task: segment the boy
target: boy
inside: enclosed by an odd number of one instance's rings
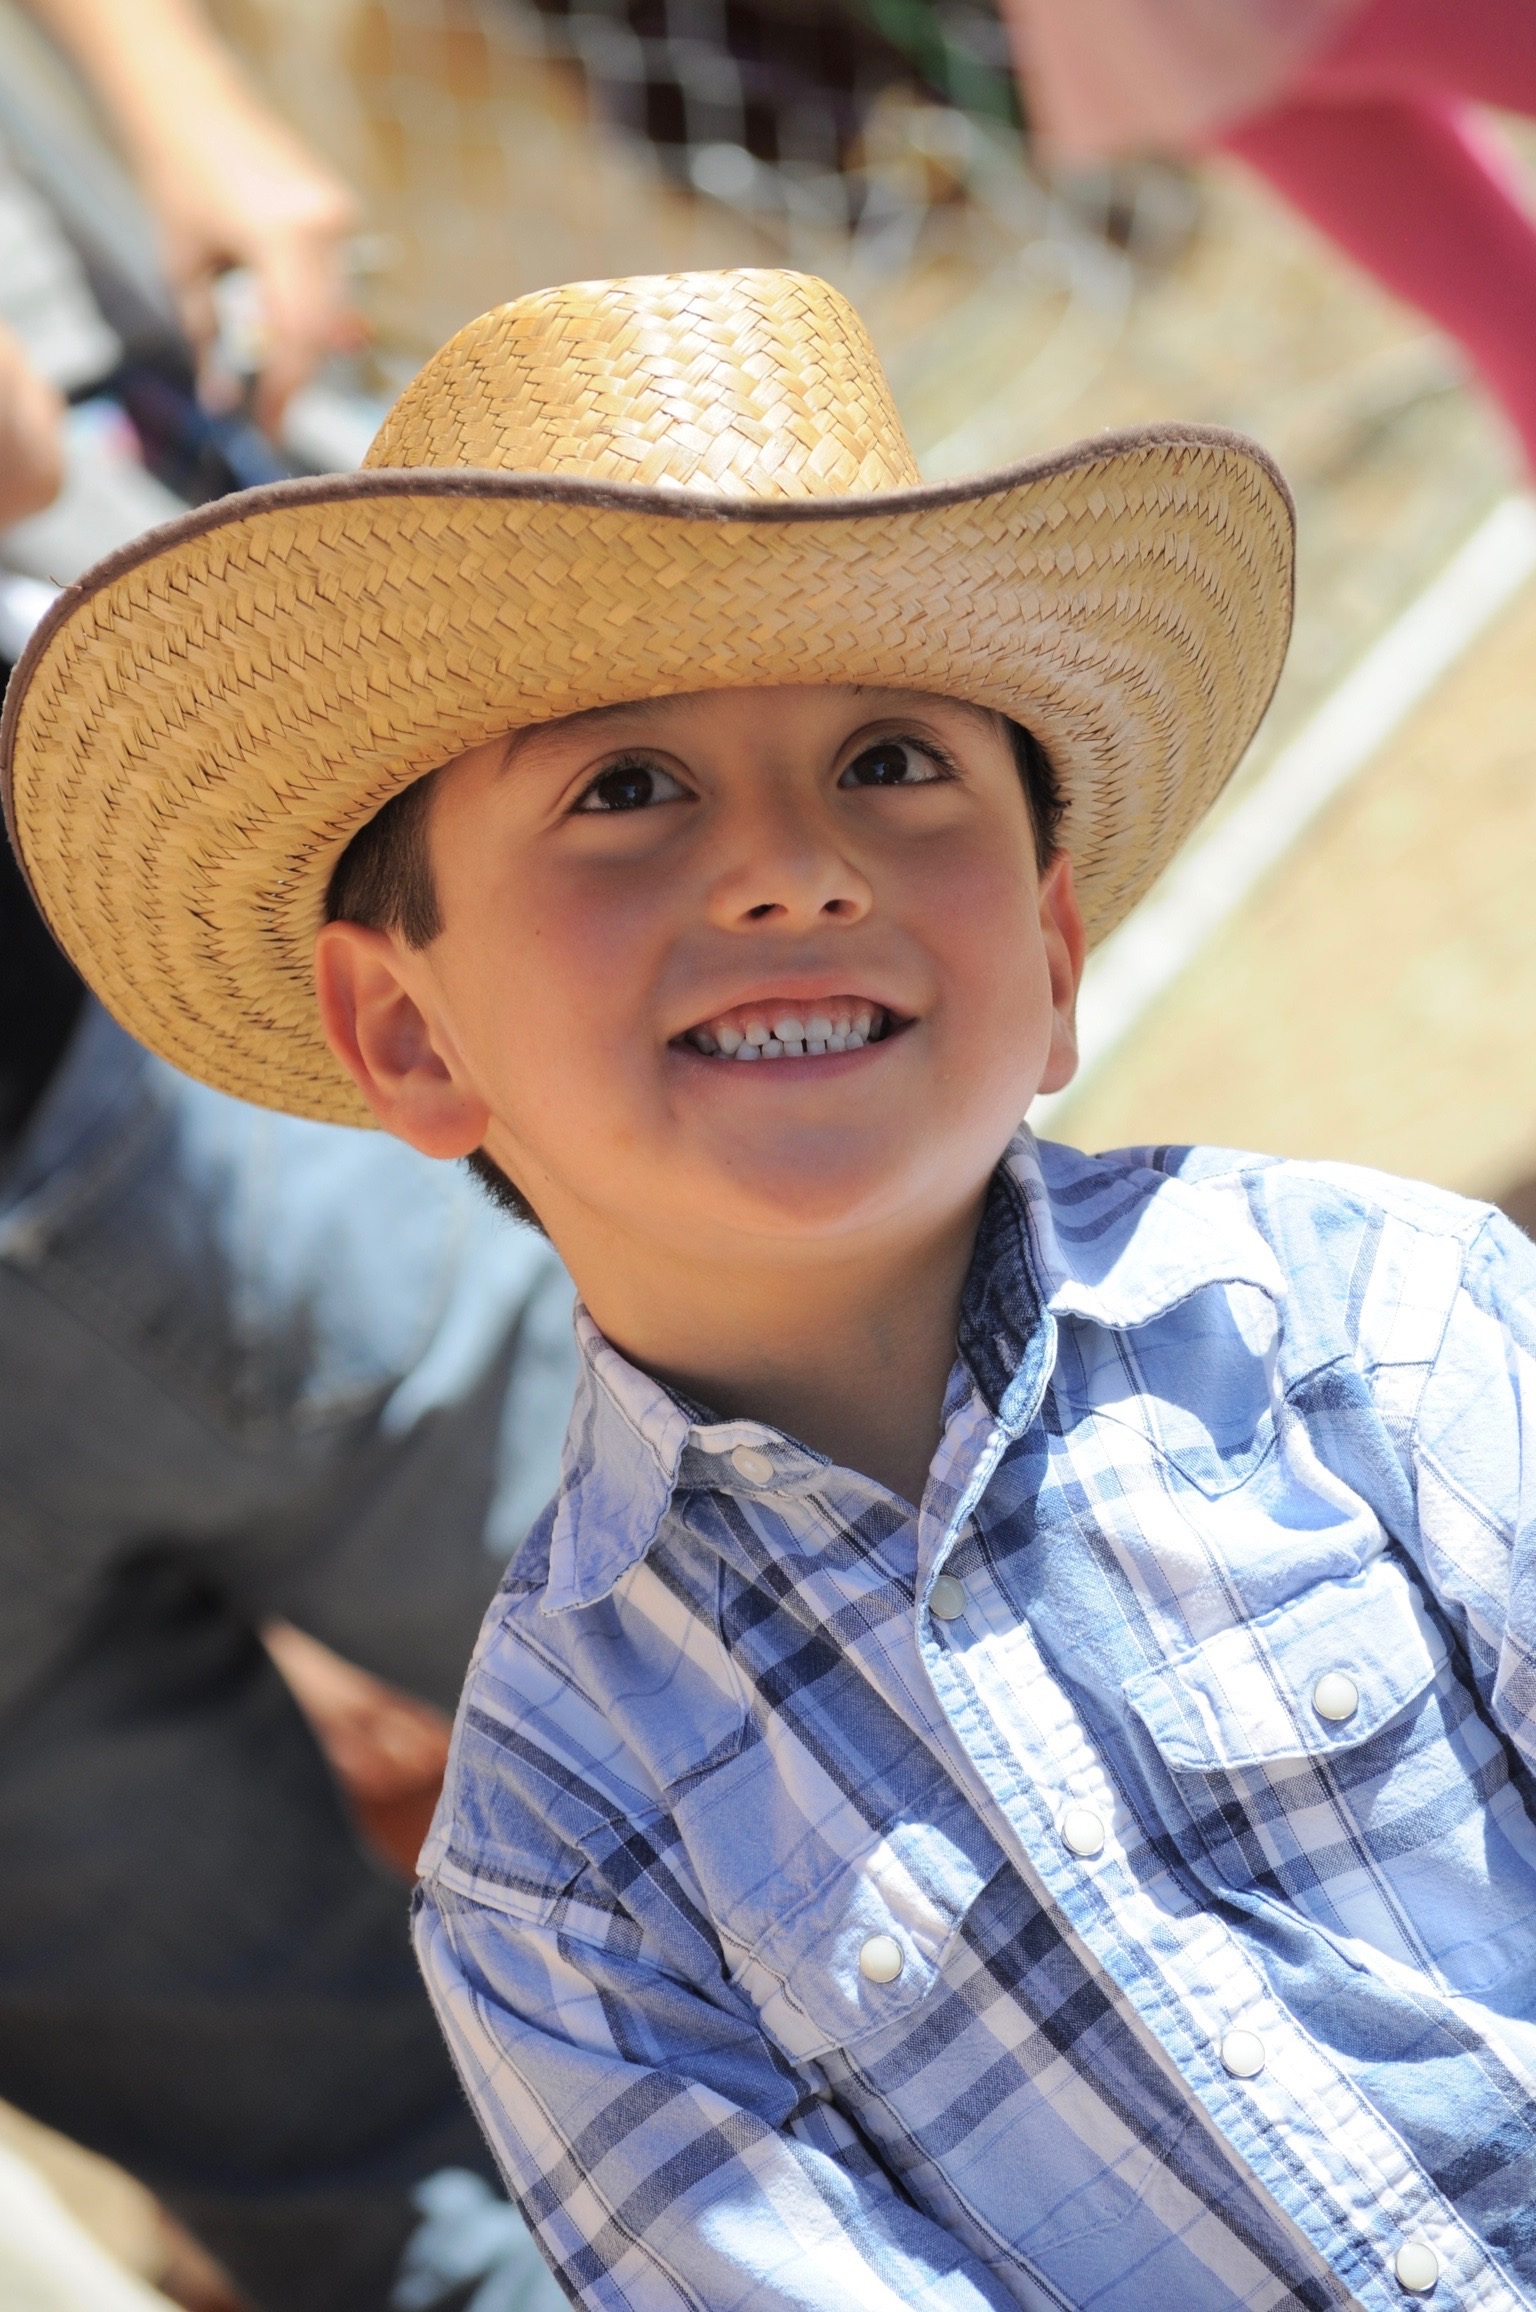
[[[39,639],[7,716],[8,788],[23,861],[71,954],[134,1029],[227,1087],[310,1113],[372,1117],[538,1216],[578,1280],[585,1371],[557,1503],[513,1561],[473,1665],[417,1911],[419,1951],[468,2090],[561,2285],[589,2307],[832,2307],[1518,2305],[1536,2300],[1536,1844],[1530,1819],[1533,1589],[1522,1484],[1530,1261],[1503,1224],[1444,1196],[1344,1172],[1189,1151],[1084,1158],[1016,1130],[1033,1094],[1068,1079],[1081,955],[1145,887],[1233,767],[1271,691],[1289,626],[1290,506],[1261,453],[1227,435],[1159,428],[967,483],[923,489],[857,321],[821,283],[749,273],[582,286],[526,299],[466,329],[405,393],[360,476],[216,506],[97,575]],[[305,979],[312,940],[328,1053]]]

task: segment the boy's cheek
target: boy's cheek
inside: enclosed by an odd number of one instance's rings
[[[1016,916],[1021,904],[1034,911],[1038,901],[1038,884],[1032,835],[1025,820],[1016,824],[1011,815],[979,814],[944,840],[916,847],[903,863],[903,877],[913,895],[927,894],[940,920],[950,920],[957,906],[963,906],[969,919],[997,921]]]
[[[948,986],[972,1006],[978,1020],[994,1014],[1000,1000],[1012,1014],[1021,999],[1037,999],[1049,1010],[1049,971],[1039,924],[1037,888],[1032,874],[1021,873],[1012,859],[969,856],[951,873],[930,879],[922,895],[926,938]]]
[[[646,978],[643,946],[620,912],[562,906],[558,890],[529,889],[510,894],[480,925],[465,922],[444,976],[453,1009],[471,1025],[475,1043],[497,1066],[570,1066],[585,1053],[613,1053],[633,1038],[637,991]]]
[[[519,895],[510,914],[512,966],[518,984],[545,1015],[559,1022],[565,1038],[583,1029],[622,1034],[642,1014],[669,942],[677,936],[676,909],[664,887],[648,888],[635,876],[554,875],[535,877]]]

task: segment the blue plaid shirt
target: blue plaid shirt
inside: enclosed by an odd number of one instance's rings
[[[1091,1159],[1021,1137],[996,1176],[973,1264],[940,1444],[920,1511],[757,1422],[716,1420],[640,1375],[589,1326],[561,1496],[514,1560],[472,1667],[417,1911],[419,1953],[468,2089],[548,2262],[577,2303],[661,2312],[1090,2306],[1109,2312],[1226,2312],[1233,2306],[1536,2306],[1536,1254],[1502,1219],[1445,1195],[1344,1169],[1166,1149]]]

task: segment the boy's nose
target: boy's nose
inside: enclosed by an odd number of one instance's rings
[[[750,830],[742,830],[730,861],[717,878],[711,898],[711,917],[722,928],[741,930],[770,926],[786,930],[804,930],[831,922],[854,923],[868,914],[874,900],[871,887],[863,872],[848,859],[829,832],[808,826],[787,815],[757,820]]]

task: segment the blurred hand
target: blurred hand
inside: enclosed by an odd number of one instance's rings
[[[291,1624],[272,1620],[261,1631],[267,1650],[304,1712],[367,1841],[383,1859],[408,1879],[414,1876],[415,1858],[427,1831],[441,1786],[452,1732],[450,1721],[433,1707],[366,1672]]]
[[[236,100],[221,114],[179,124],[175,142],[162,138],[140,165],[141,186],[161,228],[166,265],[189,334],[203,357],[203,376],[218,393],[208,359],[216,331],[212,283],[225,268],[243,266],[254,276],[261,310],[261,366],[255,414],[267,431],[275,431],[287,401],[329,352],[358,344],[362,325],[349,307],[342,260],[344,244],[361,220],[352,194],[278,123],[250,103]]]
[[[0,530],[45,508],[57,494],[63,478],[62,401],[54,388],[37,373],[17,339],[0,323]]]
[[[215,334],[212,286],[220,271],[244,267],[254,276],[263,312],[262,355],[256,414],[268,431],[275,429],[288,398],[330,350],[361,342],[362,324],[349,308],[342,262],[343,243],[361,221],[353,194],[260,102],[196,0],[26,0],[90,80],[113,120],[161,231],[167,268],[210,385],[214,379],[207,359]]]

